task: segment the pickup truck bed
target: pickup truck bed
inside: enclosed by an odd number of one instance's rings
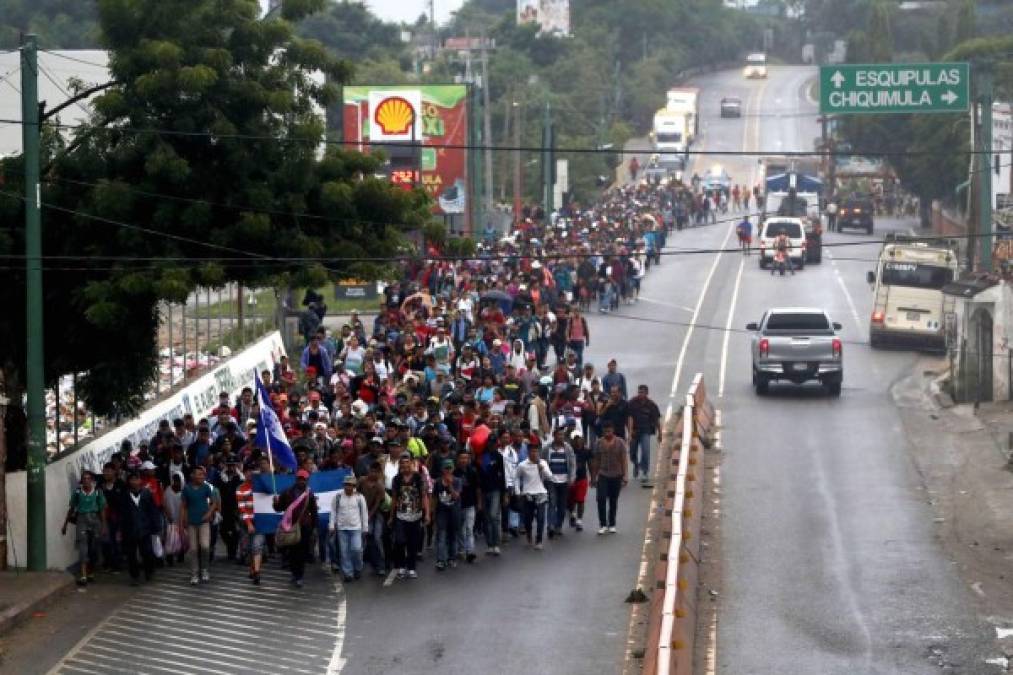
[[[753,331],[752,346],[752,381],[758,395],[767,394],[769,382],[784,381],[800,384],[815,380],[823,384],[831,395],[840,396],[843,377],[843,343],[836,333],[842,326],[833,322],[824,310],[809,308],[775,308],[767,311],[759,323],[748,323],[747,330]]]

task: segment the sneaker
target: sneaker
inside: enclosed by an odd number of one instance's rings
[[[194,586],[198,585],[199,581],[200,580],[198,575],[197,574],[193,574],[190,579],[190,585]]]
[[[254,574],[252,578],[252,581],[254,585],[260,585],[261,578],[259,572],[258,574]]]
[[[454,568],[456,569],[458,565],[458,562],[456,558],[454,558],[449,561],[449,566],[450,568]]]
[[[466,561],[470,564],[474,563],[477,558],[477,556],[473,553],[468,553],[466,556]]]
[[[492,549],[493,555],[498,556],[501,554],[501,550],[499,546],[497,546]]]
[[[444,571],[446,567],[446,564],[442,561],[438,561],[435,566],[436,570],[439,571]]]
[[[569,523],[571,528],[576,528],[577,524],[577,520],[575,516],[571,515],[569,519]]]
[[[543,547],[543,543],[540,542],[536,544],[535,543],[534,548],[536,550],[543,550],[544,546]]]
[[[200,579],[201,583],[208,583],[210,580],[210,575],[208,570],[202,570]]]
[[[605,527],[600,527],[597,532],[598,535],[603,535],[607,533],[609,528]]]
[[[617,533],[617,530],[615,526],[611,526],[607,529],[610,534],[614,534]]]
[[[418,577],[416,570],[408,570],[407,574],[409,579],[417,579]]]
[[[579,531],[583,531],[583,523],[581,519],[577,519],[575,524],[575,528],[579,533]]]
[[[407,570],[404,568],[399,568],[397,574],[397,578],[402,579],[404,579],[407,575]]]

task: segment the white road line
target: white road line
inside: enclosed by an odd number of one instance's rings
[[[835,277],[844,294],[857,328],[860,333],[864,330],[864,326],[861,320],[853,299],[844,282],[836,263],[830,255],[830,257]]]
[[[693,308],[658,300],[643,296],[639,296],[639,301],[662,306],[687,312],[692,312]]]
[[[335,575],[333,581],[335,593],[338,595],[338,611],[335,621],[335,629],[334,640],[335,642],[327,669],[327,675],[335,675],[343,671],[346,664],[346,659],[342,655],[344,643],[346,627],[346,619],[347,613],[346,598],[343,585],[339,584],[337,575]]]
[[[725,385],[727,362],[729,343],[737,302],[742,277],[746,258],[742,256],[736,278],[730,307],[724,333],[719,375],[718,398],[723,398]]]

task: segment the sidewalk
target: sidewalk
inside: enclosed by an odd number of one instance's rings
[[[1013,475],[1009,460],[1013,442],[1013,402],[982,403],[977,409],[971,404],[952,404],[948,397],[940,394],[936,381],[948,368],[944,358],[924,357],[918,363],[913,374],[896,383],[891,392],[908,439],[911,457],[923,482],[915,488],[934,509],[938,535],[991,623],[1002,629],[1013,628],[1013,570]],[[1013,639],[1003,646],[1013,654]]]
[[[16,625],[29,618],[34,613],[43,609],[60,597],[62,593],[75,585],[73,576],[64,572],[32,572],[8,570],[0,573],[0,636],[6,635]]]

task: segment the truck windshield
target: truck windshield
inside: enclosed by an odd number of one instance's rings
[[[937,290],[953,280],[953,271],[947,267],[901,262],[886,262],[883,266],[881,281],[884,285],[888,285]]]
[[[765,65],[766,61],[765,55],[749,55],[747,58],[747,63],[750,65]]]
[[[657,143],[678,143],[682,141],[682,137],[681,133],[675,132],[659,132],[655,134]]]
[[[821,313],[805,312],[781,312],[769,315],[765,328],[769,331],[785,331],[795,333],[818,333],[830,331],[830,325],[825,315]]]
[[[777,236],[782,229],[790,239],[796,239],[803,236],[800,224],[796,222],[769,222],[766,226],[766,230],[764,236],[766,238],[773,238]]]

